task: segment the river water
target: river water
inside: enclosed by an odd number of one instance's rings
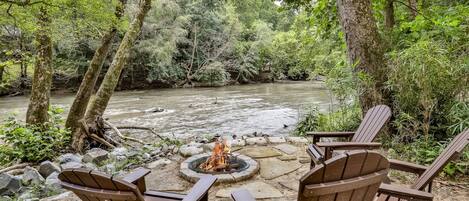
[[[286,135],[293,130],[304,108],[316,103],[323,110],[329,108],[330,102],[330,93],[318,82],[289,82],[288,83],[258,84],[229,86],[216,88],[166,89],[144,90],[115,92],[105,113],[105,118],[109,118],[109,121],[118,125],[128,125],[152,127],[159,133],[163,135],[175,135],[182,138],[198,135],[213,134],[231,134],[242,135],[256,132],[272,135]],[[0,98],[0,115],[4,118],[14,112],[18,118],[24,119],[28,103],[28,96]],[[51,104],[64,107],[66,112],[74,99],[74,94],[66,94],[64,95],[52,95]],[[148,112],[147,110],[158,107],[163,108],[164,112]]]

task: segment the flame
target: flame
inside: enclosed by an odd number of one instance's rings
[[[211,155],[206,161],[199,166],[202,169],[209,172],[214,171],[220,171],[226,169],[229,165],[229,154],[231,151],[230,146],[227,140],[223,140],[223,142],[218,141],[216,142]]]

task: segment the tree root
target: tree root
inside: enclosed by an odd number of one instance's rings
[[[114,125],[107,121],[103,119],[103,123],[110,127],[111,129],[115,131],[118,136],[125,140],[128,140],[140,143],[141,144],[146,144],[140,140],[139,140],[135,138],[125,136],[120,133],[120,132]]]
[[[88,130],[88,126],[85,121],[82,120],[81,123],[81,127],[82,125],[84,132],[85,130],[86,135],[95,140],[98,142],[99,142],[110,148],[115,148],[115,146],[111,144],[104,139],[93,133],[90,133],[89,128]]]
[[[25,170],[24,171],[24,167],[23,169],[16,169],[8,171],[7,174],[14,175],[18,175],[23,174]]]
[[[19,163],[21,164],[16,164],[6,168],[0,170],[0,173],[8,172],[13,170],[22,169],[28,166],[30,166],[33,164],[29,163]]]

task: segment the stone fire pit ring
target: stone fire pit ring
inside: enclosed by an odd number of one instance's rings
[[[255,175],[259,170],[259,164],[253,159],[247,156],[239,154],[234,154],[237,158],[245,161],[250,166],[245,169],[238,172],[230,173],[221,173],[213,174],[203,173],[199,173],[189,168],[189,164],[201,158],[210,156],[210,153],[205,153],[192,156],[183,161],[180,166],[180,175],[185,179],[193,183],[197,182],[202,176],[207,175],[212,175],[218,177],[217,183],[233,183],[241,181],[246,180]]]

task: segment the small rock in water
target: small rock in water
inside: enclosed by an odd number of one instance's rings
[[[159,107],[154,107],[156,108],[151,108],[144,111],[147,113],[153,113],[164,112],[164,109]]]
[[[41,163],[38,170],[41,175],[46,178],[50,175],[55,172],[60,172],[60,167],[59,167],[55,164],[49,161],[45,161]]]
[[[108,151],[104,150],[100,148],[94,148],[90,150],[84,155],[82,160],[86,163],[91,162],[98,164],[108,159]]]
[[[20,190],[21,186],[21,182],[19,178],[6,173],[0,173],[0,195],[12,195],[16,193]]]
[[[37,185],[42,184],[45,180],[37,170],[31,167],[27,166],[22,177],[22,183],[26,185],[28,185],[32,184]]]

